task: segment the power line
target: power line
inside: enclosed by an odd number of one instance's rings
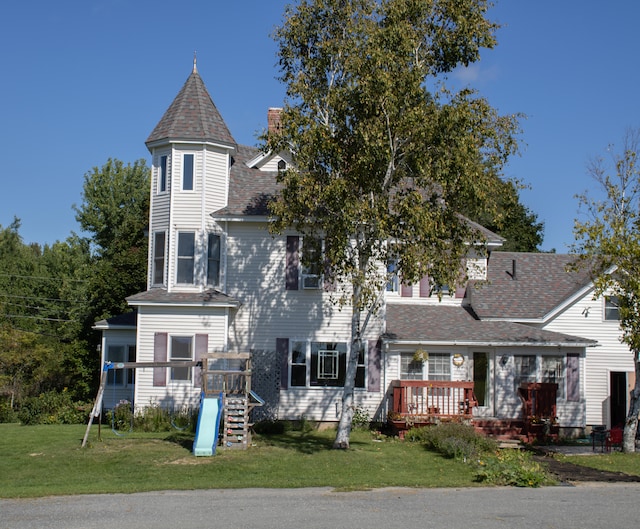
[[[12,274],[6,274],[0,273],[0,277],[16,278],[25,279],[33,279],[55,281],[60,281],[61,278],[57,277],[35,276],[24,275]],[[74,279],[68,278],[63,279],[74,282],[86,283],[89,281],[87,280]]]
[[[35,300],[51,302],[77,303],[84,304],[89,302],[85,300],[77,300],[54,298],[46,298],[35,296],[24,296],[7,294],[0,292],[0,297],[1,297],[30,300]]]
[[[0,316],[1,319],[2,317],[9,318],[19,318],[34,319],[38,319],[47,321],[68,322],[75,322],[75,320],[55,318],[51,318],[39,316],[19,315],[5,314]]]

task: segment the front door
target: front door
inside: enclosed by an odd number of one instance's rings
[[[610,407],[611,427],[619,426],[623,426],[624,424],[627,412],[627,378],[625,372],[610,372]]]
[[[489,352],[477,351],[473,353],[473,370],[474,392],[478,402],[478,407],[475,414],[480,417],[492,417],[494,412],[493,401],[493,354]]]

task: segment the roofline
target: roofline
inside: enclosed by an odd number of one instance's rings
[[[216,216],[215,212],[210,214],[211,217],[217,221],[232,222],[273,222],[273,219],[271,217],[264,215],[248,215],[244,216],[232,215],[226,215]]]
[[[511,347],[515,346],[522,347],[553,347],[572,348],[595,347],[600,345],[596,342],[577,342],[573,343],[555,342],[533,342],[506,341],[502,342],[498,341],[481,341],[459,340],[446,341],[436,340],[432,341],[428,340],[391,340],[387,338],[383,338],[384,343],[396,345],[418,345],[441,346],[463,346],[486,347]]]
[[[216,147],[220,147],[231,151],[232,152],[236,152],[237,148],[237,144],[225,142],[197,139],[179,139],[168,137],[145,143],[149,151],[152,152],[152,149],[165,145],[176,144],[199,145],[206,145]]]
[[[97,330],[136,330],[137,325],[109,325],[106,321],[102,320],[103,321],[96,322],[92,327],[92,329]]]
[[[157,301],[142,300],[142,301],[126,299],[127,303],[131,306],[155,306],[178,307],[199,307],[222,308],[238,308],[242,304],[239,302],[206,302],[202,301],[196,302],[187,302]]]

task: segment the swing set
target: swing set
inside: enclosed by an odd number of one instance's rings
[[[218,441],[218,425],[222,425],[224,448],[247,448],[250,441],[250,431],[249,414],[254,407],[264,405],[264,401],[251,389],[251,353],[210,353],[195,361],[129,362],[104,362],[97,395],[82,442],[82,447],[86,446],[94,417],[101,417],[103,400],[109,377],[109,373],[112,372],[114,404],[115,402],[116,370],[154,368],[182,368],[201,367],[202,389],[194,449],[194,455],[213,455]],[[125,422],[116,418],[116,405],[111,411],[111,429],[117,436],[124,436],[133,430],[134,400],[132,396],[128,432]],[[170,411],[171,426],[179,430],[185,430],[190,424],[178,424],[175,408]],[[204,417],[210,411],[215,399],[217,414],[214,427],[210,417]],[[201,448],[203,442],[213,445]],[[173,391],[170,387],[171,396],[173,404]]]
[[[202,361],[175,361],[153,362],[112,362],[106,361],[102,369],[98,391],[94,405],[90,414],[86,431],[81,446],[85,448],[94,418],[102,416],[102,405],[109,378],[109,372],[113,373],[112,377],[114,394],[115,396],[116,376],[116,371],[124,369],[165,368],[169,367],[173,368],[180,367],[202,367]],[[114,433],[119,436],[124,436],[132,431],[134,415],[133,409],[134,401],[132,396],[130,403],[132,407],[130,415],[130,421],[129,430],[120,429],[120,422],[116,417],[117,404],[111,411],[111,428]],[[189,427],[189,424],[183,426],[177,424],[175,417],[175,410],[171,410],[170,414],[172,426],[179,430],[183,430]],[[101,420],[98,423],[100,429]]]

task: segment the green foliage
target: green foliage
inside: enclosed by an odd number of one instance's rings
[[[371,419],[370,415],[366,409],[361,407],[355,407],[353,411],[352,424],[353,428],[366,429],[370,428]]]
[[[519,186],[515,181],[497,182],[505,191],[498,196],[497,208],[488,212],[482,210],[478,211],[467,211],[469,218],[477,222],[484,227],[505,238],[505,243],[500,250],[506,251],[529,252],[537,252],[543,240],[544,223],[538,221],[537,215],[530,210],[519,201]]]
[[[589,172],[598,186],[595,198],[586,192],[578,196],[583,216],[575,221],[574,230],[576,240],[572,249],[577,255],[576,266],[588,267],[594,279],[595,295],[613,295],[618,297],[622,341],[629,346],[635,365],[635,386],[631,396],[629,412],[626,420],[623,446],[625,451],[635,451],[635,441],[640,410],[640,208],[640,171],[637,164],[637,159],[640,152],[640,130],[629,129],[625,135],[623,147],[619,153],[610,147],[611,158],[608,162],[601,158],[594,159],[589,166]]]
[[[467,461],[476,458],[485,453],[494,451],[498,448],[495,440],[486,437],[476,432],[473,426],[453,422],[449,423],[442,423],[437,425],[411,429],[404,435],[406,439],[423,443],[429,448],[449,457]]]
[[[132,407],[132,403],[126,400],[122,400],[117,403],[114,409],[107,412],[107,418],[114,430],[118,432],[127,432],[132,430],[134,426],[134,413]]]
[[[150,171],[143,159],[126,165],[121,161],[110,159],[101,168],[95,167],[84,176],[83,201],[80,206],[74,206],[76,217],[83,231],[91,234],[90,240],[93,256],[88,286],[90,294],[91,319],[95,320],[116,315],[130,310],[125,300],[127,296],[144,290],[146,286],[147,244],[146,228],[148,223],[150,192]]]
[[[533,460],[529,452],[510,449],[504,449],[482,457],[478,462],[477,480],[493,485],[525,487],[536,487],[551,484],[551,480],[541,465]]]
[[[453,287],[462,281],[460,266],[470,240],[482,240],[482,235],[460,215],[470,211],[495,211],[497,198],[506,192],[498,177],[507,158],[516,151],[517,116],[501,116],[473,90],[450,91],[444,83],[446,73],[480,59],[480,49],[494,47],[496,25],[487,19],[488,2],[475,0],[417,2],[402,0],[345,2],[338,0],[308,0],[288,8],[283,26],[276,30],[282,80],[286,85],[288,100],[283,110],[281,131],[266,138],[265,150],[293,153],[293,163],[279,173],[281,192],[271,205],[275,233],[293,227],[306,236],[325,239],[321,265],[327,280],[352,287],[334,293],[336,301],[352,307],[352,340],[336,447],[347,447],[353,412],[353,395],[358,351],[369,320],[389,279],[382,263],[394,261],[405,282],[414,283],[428,274],[435,283]]]
[[[87,415],[91,406],[81,402],[74,402],[67,391],[48,391],[37,396],[26,398],[17,415],[20,421],[25,425],[44,424],[72,424],[85,423],[87,419]]]

